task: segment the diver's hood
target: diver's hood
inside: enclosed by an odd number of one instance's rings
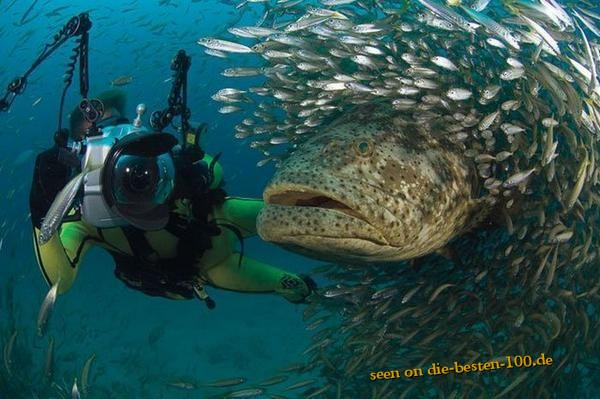
[[[145,230],[157,230],[162,228],[167,224],[169,217],[169,209],[168,200],[173,190],[175,169],[170,151],[177,143],[177,138],[167,133],[136,132],[128,134],[116,142],[109,152],[101,172],[102,192],[107,205],[113,212],[135,227]],[[133,177],[142,181],[142,185],[134,183],[130,175],[136,174],[136,168],[142,171]]]

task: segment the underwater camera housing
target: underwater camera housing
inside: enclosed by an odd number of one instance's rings
[[[82,220],[98,228],[108,228],[129,225],[145,230],[157,230],[163,228],[168,221],[169,209],[167,203],[175,185],[175,167],[170,151],[179,142],[172,134],[152,132],[143,127],[130,124],[122,124],[102,128],[99,135],[87,137],[85,141],[85,152],[82,162],[82,170],[85,171],[83,195],[81,210]]]

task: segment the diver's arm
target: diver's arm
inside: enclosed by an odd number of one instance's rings
[[[243,237],[249,237],[257,234],[256,225],[256,219],[259,212],[264,206],[264,202],[259,199],[232,197],[228,197],[225,201],[222,207],[224,220],[218,220],[218,222],[226,222],[238,228]]]
[[[232,225],[238,229],[243,237],[248,237],[256,235],[256,218],[259,212],[264,207],[262,199],[231,197],[227,197],[220,210],[217,223],[227,223]],[[214,179],[210,188],[215,189],[221,185],[223,180],[223,167],[216,161],[213,167]],[[203,160],[209,166],[214,158],[206,153]]]
[[[302,277],[285,271],[250,258],[244,256],[241,265],[238,264],[240,253],[233,253],[222,262],[206,271],[205,276],[212,285],[221,288],[236,291],[271,293],[276,293],[282,296],[291,302],[302,302],[315,288],[315,283],[308,277]]]
[[[40,246],[38,238],[40,233],[39,227],[34,226],[33,231],[34,247],[38,264],[48,284],[52,285],[59,281],[58,293],[61,294],[67,291],[74,282],[83,258],[93,242],[85,226],[82,222],[64,222],[60,230],[46,243]]]

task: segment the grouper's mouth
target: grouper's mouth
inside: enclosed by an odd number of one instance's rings
[[[290,189],[271,194],[265,200],[266,205],[274,205],[294,207],[309,207],[335,210],[346,214],[352,217],[366,221],[365,217],[346,204],[324,193],[312,191],[304,191]]]
[[[360,212],[350,198],[341,198],[335,193],[309,188],[305,186],[288,184],[268,187],[264,196],[265,206],[261,211],[257,219],[257,229],[259,234],[265,241],[274,242],[296,252],[312,257],[334,261],[341,260],[348,261],[352,260],[361,261],[378,258],[391,249],[381,231],[369,221],[368,217]]]

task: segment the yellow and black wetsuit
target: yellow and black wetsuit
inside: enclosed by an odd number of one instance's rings
[[[165,229],[154,231],[134,231],[126,227],[120,227],[99,229],[86,223],[79,218],[75,209],[71,211],[56,234],[45,245],[39,245],[38,238],[40,231],[41,220],[57,192],[63,186],[68,173],[66,167],[54,162],[56,149],[41,153],[36,160],[35,174],[30,197],[35,251],[42,272],[49,285],[59,282],[58,293],[64,293],[71,287],[78,273],[86,252],[94,245],[99,245],[109,251],[115,260],[116,266],[115,274],[129,286],[151,295],[157,295],[175,299],[186,299],[194,296],[190,283],[202,285],[206,284],[225,289],[243,292],[275,292],[292,302],[302,302],[314,287],[311,279],[293,274],[240,254],[236,249],[236,242],[242,237],[248,237],[256,234],[255,223],[257,215],[263,205],[262,200],[230,197],[222,197],[220,201],[214,201],[205,224],[195,225],[190,199],[180,198],[173,201],[169,224]],[[210,193],[218,193],[223,173],[220,165],[216,163]],[[195,251],[195,247],[207,247],[199,254]],[[212,158],[206,154],[204,161],[210,163]],[[207,233],[203,230],[210,227],[214,231]]]

